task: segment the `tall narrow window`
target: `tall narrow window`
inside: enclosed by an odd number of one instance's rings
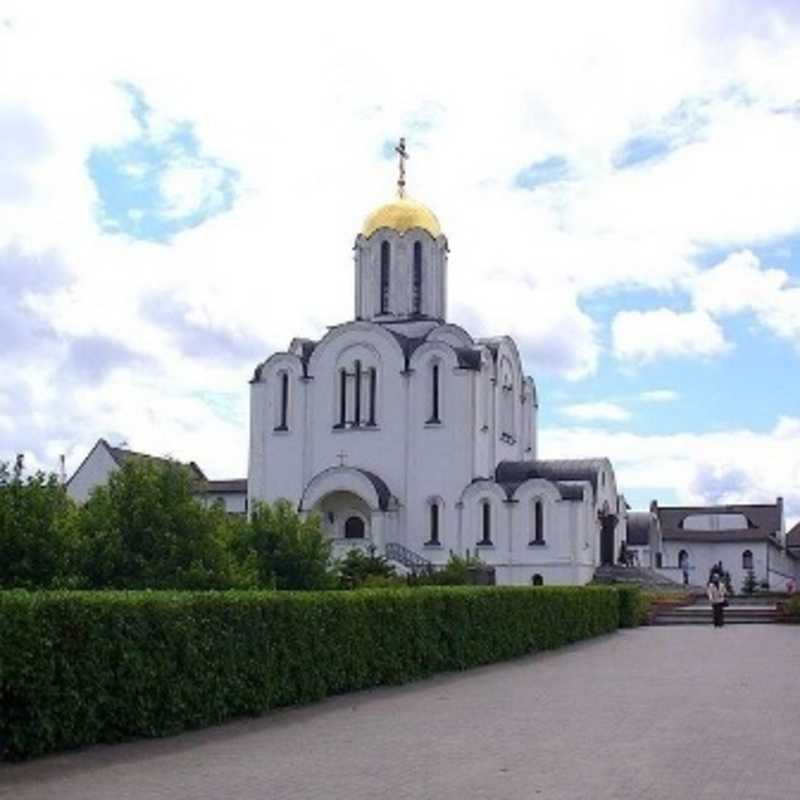
[[[492,545],[491,534],[491,509],[489,501],[483,501],[481,504],[481,517],[482,537],[478,544],[481,545]]]
[[[541,501],[537,500],[534,504],[533,513],[533,536],[531,540],[531,544],[544,544],[544,530],[543,505]]]
[[[428,422],[435,423],[440,422],[440,408],[439,365],[438,363],[434,363],[431,368],[431,415]]]
[[[347,403],[347,377],[346,370],[342,367],[339,374],[340,381],[339,390],[339,427],[344,427],[346,423]]]
[[[439,532],[439,506],[437,502],[431,502],[429,510],[429,538],[428,545],[440,545]]]
[[[289,390],[289,379],[288,372],[283,372],[281,375],[281,387],[280,410],[279,430],[287,430]]]
[[[372,426],[376,426],[376,412],[377,390],[377,371],[375,367],[371,367],[369,370],[369,412],[368,425]]]
[[[753,570],[753,553],[749,550],[743,551],[742,560],[742,569],[747,570]]]
[[[358,427],[361,423],[361,361],[356,359],[354,367],[355,372],[354,387],[354,425]]]
[[[413,278],[413,286],[412,309],[413,313],[418,314],[422,312],[422,247],[421,242],[417,241],[414,245]]]
[[[381,246],[381,260],[380,283],[380,313],[385,314],[389,312],[390,278],[390,245],[388,241],[384,241]]]

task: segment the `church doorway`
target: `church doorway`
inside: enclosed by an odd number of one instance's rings
[[[363,519],[359,516],[351,516],[346,519],[344,529],[344,538],[349,539],[363,539],[365,536],[365,524]]]
[[[601,513],[600,518],[600,561],[601,565],[614,565],[614,537],[617,519],[616,516],[608,513]]]
[[[352,547],[360,542],[367,544],[371,537],[371,510],[367,502],[358,495],[347,491],[335,491],[325,495],[312,509],[322,517],[325,530],[332,539],[342,542],[350,542]]]

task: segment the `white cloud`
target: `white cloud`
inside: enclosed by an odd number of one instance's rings
[[[141,300],[155,292],[180,299],[190,322],[207,322],[214,331],[253,331],[271,347],[284,347],[294,335],[319,336],[329,324],[352,317],[352,241],[365,214],[391,192],[395,167],[376,158],[384,139],[407,133],[410,141],[409,189],[438,213],[450,240],[450,314],[479,334],[517,335],[529,369],[578,379],[595,374],[601,357],[600,328],[581,306],[586,295],[606,287],[685,287],[696,271],[697,242],[725,245],[750,238],[760,242],[798,228],[794,193],[798,180],[798,117],[769,111],[795,102],[800,56],[795,24],[748,26],[729,27],[727,8],[681,0],[666,4],[619,3],[612,15],[604,5],[575,2],[459,11],[459,36],[441,39],[454,23],[450,7],[409,2],[400,16],[393,7],[377,5],[366,18],[359,4],[285,4],[278,10],[241,2],[196,4],[188,37],[184,8],[145,0],[127,8],[97,1],[82,15],[67,4],[35,4],[20,0],[4,11],[13,27],[0,27],[0,106],[21,110],[47,146],[7,168],[25,200],[3,206],[0,249],[14,240],[27,252],[59,252],[74,282],[41,302],[40,311],[61,336],[105,335],[119,340],[154,362],[152,370],[119,370],[107,381],[83,388],[80,408],[58,430],[52,427],[64,401],[49,380],[60,369],[59,348],[4,379],[28,387],[30,405],[16,411],[17,432],[3,439],[9,448],[36,443],[45,457],[88,444],[102,431],[124,431],[135,448],[161,450],[163,445],[222,473],[246,462],[245,436],[209,420],[208,436],[183,431],[181,418],[207,420],[194,393],[206,390],[236,393],[245,407],[250,363],[188,357],[170,333],[141,316]],[[85,172],[91,148],[129,142],[139,133],[119,80],[139,86],[153,109],[154,136],[186,119],[205,150],[241,174],[241,193],[232,211],[176,236],[170,248],[100,233],[95,220],[96,189]],[[691,337],[709,336],[700,353],[717,354],[726,345],[710,311],[617,320],[614,342],[631,361],[657,357],[676,322],[679,354],[699,351]],[[618,172],[611,166],[613,155],[633,135],[662,128],[686,145],[659,162]],[[518,171],[550,155],[563,156],[575,180],[529,192],[510,188]],[[203,175],[172,172],[164,187],[182,214],[196,207],[208,186]],[[796,336],[796,291],[784,285],[770,308],[770,325],[783,336]],[[414,56],[398,68],[386,54],[387,38],[375,31],[391,31],[392,42],[413,42]],[[687,139],[679,118],[687,97],[700,105],[703,124]],[[653,323],[643,345],[627,323]]]
[[[762,433],[747,429],[722,430],[711,433],[678,433],[666,435],[642,435],[616,430],[604,430],[593,427],[549,428],[541,430],[540,451],[543,458],[578,458],[601,454],[611,458],[621,491],[635,489],[656,491],[671,487],[681,503],[756,502],[774,502],[777,496],[784,497],[788,519],[795,521],[800,518],[800,417],[783,417],[778,420],[771,430]]]
[[[674,390],[662,389],[658,389],[654,390],[650,390],[640,393],[639,399],[645,402],[652,403],[659,403],[672,402],[680,398],[680,394]]]
[[[607,421],[627,421],[631,416],[630,412],[622,406],[616,403],[608,402],[594,402],[592,403],[582,403],[569,405],[560,409],[562,414],[577,420],[590,421],[590,420]]]
[[[730,346],[725,339],[722,329],[707,313],[699,311],[677,312],[670,309],[662,308],[651,311],[624,311],[617,314],[612,324],[613,352],[618,360],[633,362],[646,362],[665,357],[709,357],[719,355],[727,351]]]
[[[800,351],[800,287],[792,286],[789,274],[783,270],[763,267],[758,257],[748,250],[732,254],[717,265],[694,276],[689,283],[696,307],[715,316],[725,316],[752,310],[763,326],[775,334],[792,342]]]

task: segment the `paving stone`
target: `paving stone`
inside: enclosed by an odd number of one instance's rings
[[[225,800],[286,800],[447,799],[666,800],[779,800],[800,796],[800,693],[796,684],[800,657],[800,627],[750,625],[716,629],[709,627],[662,627],[625,631],[550,653],[409,685],[342,696],[316,704],[165,739],[97,747],[0,768],[0,798],[19,800]]]

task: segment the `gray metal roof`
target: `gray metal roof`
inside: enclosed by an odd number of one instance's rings
[[[799,522],[789,530],[786,536],[786,543],[787,547],[793,547],[800,548],[800,522]]]
[[[500,462],[495,471],[495,477],[498,483],[505,484],[520,484],[533,478],[540,478],[553,482],[576,481],[590,482],[596,494],[600,472],[609,468],[609,462],[601,457],[592,459],[555,460],[509,461]]]
[[[145,460],[154,463],[164,465],[172,463],[177,463],[189,469],[194,479],[199,480],[206,480],[206,476],[198,465],[193,461],[187,463],[179,462],[168,458],[156,456],[131,450],[124,448],[109,446],[105,440],[100,440],[105,443],[114,461],[120,466],[127,461],[132,460]]]
[[[658,525],[658,520],[657,516],[649,512],[632,512],[627,515],[627,543],[633,546],[649,546],[651,539],[651,534]]]
[[[734,542],[763,540],[775,536],[781,529],[781,507],[777,504],[738,504],[711,506],[657,507],[656,511],[665,540],[708,542],[719,541]],[[711,530],[700,530],[686,529],[684,525],[686,518],[695,515],[713,515],[715,514],[731,514],[743,516],[748,524],[746,528]]]

